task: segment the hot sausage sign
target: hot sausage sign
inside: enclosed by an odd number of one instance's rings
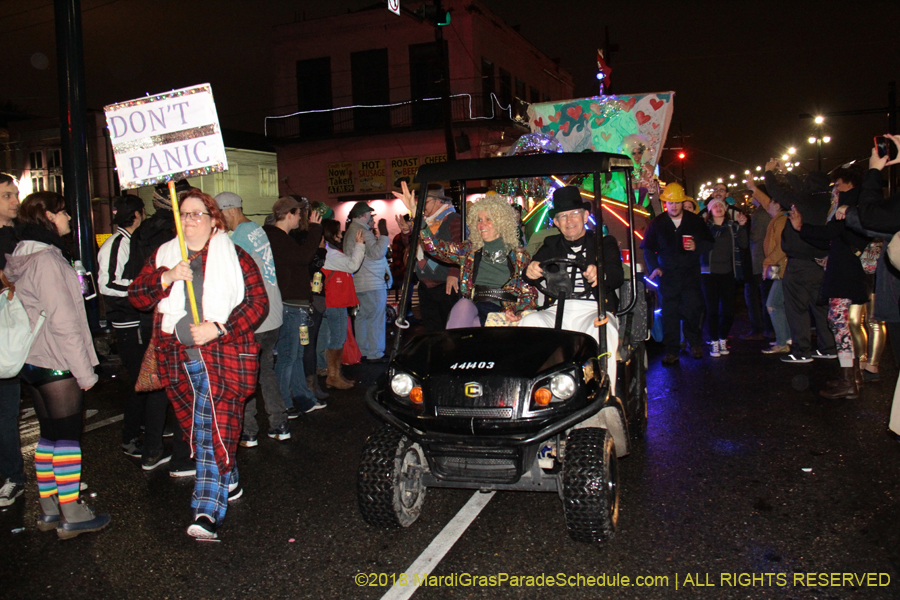
[[[105,106],[105,112],[121,187],[127,189],[154,184],[170,179],[179,179],[228,170],[226,155],[210,84],[195,86]]]

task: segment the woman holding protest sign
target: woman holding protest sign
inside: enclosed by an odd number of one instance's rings
[[[236,499],[242,494],[236,462],[236,451],[240,436],[244,402],[256,387],[259,346],[252,335],[267,313],[268,301],[261,275],[252,258],[225,235],[224,219],[214,199],[205,193],[193,190],[182,201],[179,212],[189,258],[183,261],[178,239],[169,241],[158,248],[129,288],[130,301],[141,310],[158,309],[154,321],[160,377],[183,431],[191,431],[192,451],[197,463],[196,482],[191,504],[195,520],[186,532],[193,537],[214,540],[225,515],[228,501]],[[191,306],[187,285],[193,286],[197,307]],[[192,319],[194,308],[198,314]]]

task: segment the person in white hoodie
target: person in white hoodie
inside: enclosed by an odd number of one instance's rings
[[[81,503],[79,497],[82,458],[80,442],[83,425],[83,394],[99,381],[93,367],[99,365],[86,316],[80,282],[69,260],[61,237],[70,233],[70,219],[63,196],[52,192],[37,192],[26,197],[18,212],[20,241],[12,255],[8,255],[4,275],[12,282],[32,324],[36,323],[42,311],[47,318],[36,337],[20,374],[21,380],[29,387],[40,426],[40,437],[35,452],[35,466],[41,512],[37,525],[40,531],[56,530],[59,538],[70,539],[82,533],[102,530],[110,521],[109,514],[95,514],[90,507]]]
[[[346,340],[348,308],[355,306],[359,303],[356,293],[354,279],[351,274],[359,269],[364,259],[366,250],[363,230],[357,229],[352,254],[345,254],[342,250],[342,236],[339,222],[327,218],[323,223],[323,234],[326,241],[326,256],[323,268],[324,286],[326,308],[319,334],[325,341],[327,368],[326,386],[341,389],[350,389],[355,385],[341,375],[341,360],[343,344]]]

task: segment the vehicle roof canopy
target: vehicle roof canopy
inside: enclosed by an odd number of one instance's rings
[[[528,177],[590,173],[631,172],[634,168],[634,163],[630,157],[619,154],[596,152],[588,153],[556,153],[460,160],[449,162],[428,164],[420,166],[415,178],[416,183],[440,181],[456,181],[503,178]]]

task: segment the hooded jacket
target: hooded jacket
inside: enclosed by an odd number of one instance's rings
[[[60,248],[44,242],[32,240],[20,241],[12,255],[7,255],[7,262],[3,272],[14,285],[33,327],[41,311],[46,312],[46,320],[34,341],[25,363],[46,368],[69,370],[76,379],[80,388],[85,389],[92,387],[99,380],[92,367],[99,364],[86,316],[80,284],[74,270],[63,256]]]

